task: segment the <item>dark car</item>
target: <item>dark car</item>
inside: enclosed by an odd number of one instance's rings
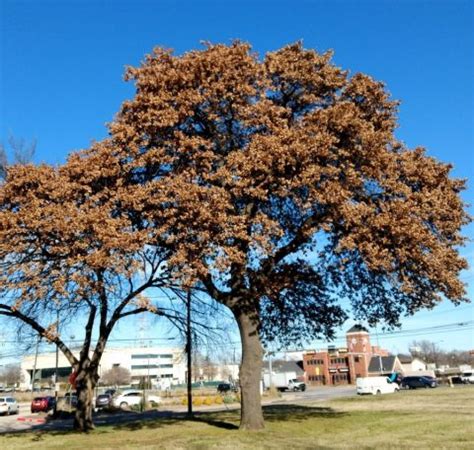
[[[430,388],[434,388],[438,386],[437,381],[435,378],[427,376],[409,376],[403,378],[401,382],[401,387],[405,389]]]
[[[111,406],[112,399],[112,395],[108,394],[101,394],[96,397],[95,407],[98,409],[106,408],[110,406]]]
[[[39,412],[47,412],[53,410],[55,406],[55,398],[51,396],[44,396],[42,397],[35,397],[31,403],[31,411],[32,413]]]
[[[238,388],[234,385],[229,383],[219,383],[217,387],[217,391],[220,393],[226,393],[231,391],[234,392],[238,392]]]
[[[78,399],[77,397],[77,393],[75,392],[67,392],[64,397],[64,400],[66,404],[73,407],[77,406]]]

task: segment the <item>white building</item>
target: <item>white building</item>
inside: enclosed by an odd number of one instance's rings
[[[186,359],[183,349],[155,347],[135,347],[133,348],[109,348],[104,351],[99,368],[99,375],[114,367],[123,367],[130,371],[132,378],[132,383],[143,378],[149,379],[156,383],[160,381],[165,384],[178,384],[185,383],[186,369]],[[56,352],[38,353],[36,365],[36,380],[41,380],[41,384],[48,384],[54,377],[56,362]],[[21,369],[23,377],[22,388],[30,388],[32,379],[35,358],[34,354],[23,357],[21,364]],[[58,368],[58,375],[59,379],[69,376],[72,371],[71,366],[63,354],[59,351]],[[79,358],[79,350],[72,352]]]

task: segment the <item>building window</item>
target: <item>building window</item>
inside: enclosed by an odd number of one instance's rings
[[[347,364],[347,358],[332,358],[330,361],[331,364]]]
[[[307,365],[323,365],[324,363],[325,362],[321,359],[311,359],[307,361]]]
[[[318,382],[324,382],[324,375],[310,375],[309,377],[309,381]]]
[[[173,354],[160,354],[159,357],[162,358],[173,358]]]
[[[355,356],[354,358],[354,362],[357,363],[361,362],[360,361],[360,357],[359,356]]]
[[[131,359],[150,359],[157,358],[160,356],[157,354],[132,354],[131,357]]]
[[[157,367],[161,368],[173,368],[173,364],[162,364]]]
[[[132,370],[145,369],[151,369],[160,367],[160,366],[156,364],[152,364],[148,365],[142,364],[144,365],[132,365],[131,368]]]

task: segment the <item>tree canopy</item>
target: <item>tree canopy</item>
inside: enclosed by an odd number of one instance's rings
[[[293,302],[317,300],[309,312],[324,304],[323,316],[334,313],[330,300],[333,287],[351,299],[356,310],[373,321],[381,319],[395,325],[400,315],[437,303],[442,295],[456,302],[465,298],[464,286],[457,276],[467,265],[456,249],[466,241],[459,230],[468,220],[460,194],[466,182],[448,177],[451,167],[426,155],[423,148],[408,149],[393,135],[397,124],[397,102],[392,100],[382,84],[363,74],[349,75],[331,63],[331,53],[321,54],[295,44],[268,54],[260,61],[247,44],[237,42],[232,45],[208,45],[206,49],[175,56],[169,51],[156,49],[139,68],[130,68],[126,76],[136,82],[137,95],[125,103],[115,121],[110,125],[112,149],[131,164],[134,181],[152,191],[145,204],[158,223],[171,216],[173,222],[166,224],[174,243],[180,247],[179,262],[191,268],[213,296],[231,306],[237,285],[259,300],[267,298],[269,318],[279,309],[303,313],[304,308],[285,308]]]
[[[140,67],[127,69],[127,79],[135,81],[136,95],[124,104],[110,127],[110,146],[118,159],[130,169],[130,183],[147,188],[150,194],[139,207],[176,249],[171,263],[213,298],[231,308],[239,324],[244,348],[240,383],[246,383],[245,368],[261,357],[259,336],[265,340],[306,340],[323,335],[331,338],[334,329],[347,317],[339,299],[349,299],[355,317],[397,326],[400,316],[434,305],[445,297],[456,303],[465,300],[465,290],[458,274],[468,265],[457,250],[465,241],[460,228],[469,221],[460,194],[466,182],[449,177],[451,166],[428,156],[423,148],[409,149],[395,137],[398,103],[391,99],[383,84],[360,72],[351,76],[331,62],[331,52],[320,54],[295,43],[259,58],[246,43],[236,42],[229,46],[207,44],[204,49],[176,56],[170,51],[158,48],[147,56]],[[246,403],[252,403],[256,390],[250,396],[243,395],[243,419]],[[251,428],[261,427],[261,419],[246,424]],[[253,375],[254,390],[259,375]]]
[[[107,342],[117,322],[126,317],[145,312],[152,312],[172,320],[180,320],[179,315],[145,296],[145,290],[152,288],[173,288],[171,279],[162,262],[168,258],[167,250],[156,245],[152,247],[146,246],[152,231],[142,229],[120,206],[131,200],[120,188],[121,168],[103,153],[99,144],[92,152],[72,155],[67,163],[60,167],[24,165],[10,166],[0,192],[0,314],[26,324],[60,348],[77,374],[78,405],[75,423],[77,429],[85,431],[92,427],[92,401],[93,389],[98,379],[98,367]],[[85,327],[84,338],[79,354],[73,351],[58,330],[58,322],[63,323],[83,321]]]
[[[432,307],[444,297],[456,303],[466,300],[464,286],[458,275],[468,266],[457,250],[465,241],[460,228],[470,220],[460,195],[466,182],[450,177],[451,166],[428,156],[423,148],[409,149],[395,136],[398,103],[391,99],[383,84],[360,72],[351,76],[331,62],[332,53],[320,54],[297,43],[259,57],[248,44],[237,41],[230,45],[206,45],[204,49],[176,56],[171,51],[157,48],[136,68],[128,68],[126,78],[135,82],[137,94],[124,104],[109,126],[110,136],[84,153],[73,155],[65,166],[56,171],[47,167],[10,169],[0,200],[0,251],[4,272],[0,285],[19,294],[13,312],[30,303],[24,298],[66,297],[71,305],[75,299],[105,298],[101,280],[132,281],[143,258],[154,261],[157,275],[165,263],[167,280],[184,288],[203,292],[232,311],[239,326],[242,343],[240,379],[242,390],[242,427],[254,429],[263,427],[259,391],[263,342],[284,343],[324,336],[331,338],[350,312],[340,300],[348,299],[355,317],[396,326],[401,315]],[[129,294],[117,317],[134,313],[124,309],[131,299]],[[135,311],[150,307],[138,305]]]

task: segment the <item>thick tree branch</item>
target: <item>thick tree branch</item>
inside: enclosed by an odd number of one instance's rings
[[[96,315],[97,310],[96,306],[92,305],[90,309],[88,320],[85,329],[85,336],[83,345],[81,349],[80,356],[80,361],[84,361],[84,360],[88,359],[92,336],[92,333]]]
[[[19,311],[7,305],[0,304],[0,315],[10,316],[18,319],[27,324],[41,335],[46,337],[46,329],[42,326],[35,320],[23,314]],[[53,343],[57,345],[64,354],[72,366],[77,366],[78,361],[71,351],[60,338],[58,335],[51,338],[47,337],[48,340]]]

